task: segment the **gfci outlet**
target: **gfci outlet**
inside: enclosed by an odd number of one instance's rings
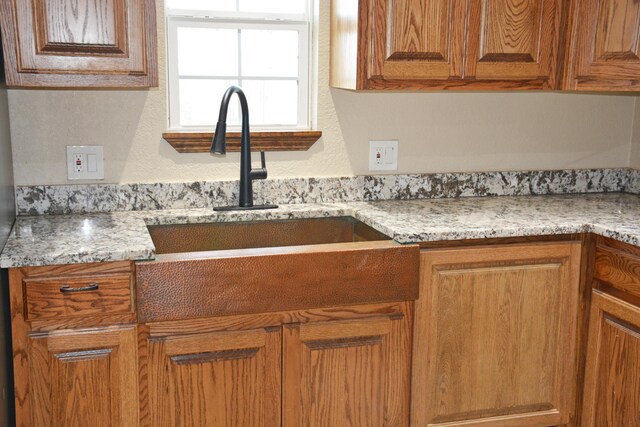
[[[104,179],[104,165],[103,146],[67,146],[67,171],[69,180],[100,180]]]
[[[369,171],[393,171],[397,170],[398,146],[398,140],[380,140],[378,141],[370,141],[369,158]]]

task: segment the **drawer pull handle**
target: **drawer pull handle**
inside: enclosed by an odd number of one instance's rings
[[[78,292],[91,291],[99,289],[99,285],[96,283],[92,283],[84,287],[72,288],[68,285],[64,285],[60,287],[60,292],[65,293],[71,293]]]

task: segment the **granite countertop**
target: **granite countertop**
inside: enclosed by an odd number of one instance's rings
[[[284,219],[339,216],[352,216],[390,236],[400,243],[505,237],[565,234],[591,232],[640,247],[640,196],[620,193],[590,194],[533,196],[469,197],[443,199],[283,205],[276,210],[215,213],[209,209],[184,209],[149,211],[135,211],[78,215],[36,216],[19,217],[0,257],[0,268],[57,264],[153,259],[156,251],[147,230],[146,225],[270,219]]]

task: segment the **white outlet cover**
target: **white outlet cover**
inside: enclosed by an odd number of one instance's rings
[[[67,160],[67,170],[68,180],[104,180],[104,163],[103,146],[66,146]],[[95,164],[92,164],[94,170],[90,172],[88,166],[88,155],[92,155],[95,156]],[[76,155],[79,155],[82,162],[82,166],[80,171],[76,171]]]
[[[376,140],[374,141],[369,141],[369,171],[397,171],[398,147],[398,140]],[[380,153],[381,158],[377,158],[378,153]]]

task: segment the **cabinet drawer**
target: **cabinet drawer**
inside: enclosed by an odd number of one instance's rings
[[[607,284],[619,290],[640,298],[640,256],[633,255],[610,247],[598,246],[596,250],[594,277],[598,280]]]
[[[132,312],[132,275],[124,272],[123,274],[103,275],[48,279],[48,278],[30,279],[24,280],[26,300],[26,318],[30,320],[51,318],[126,313]]]

